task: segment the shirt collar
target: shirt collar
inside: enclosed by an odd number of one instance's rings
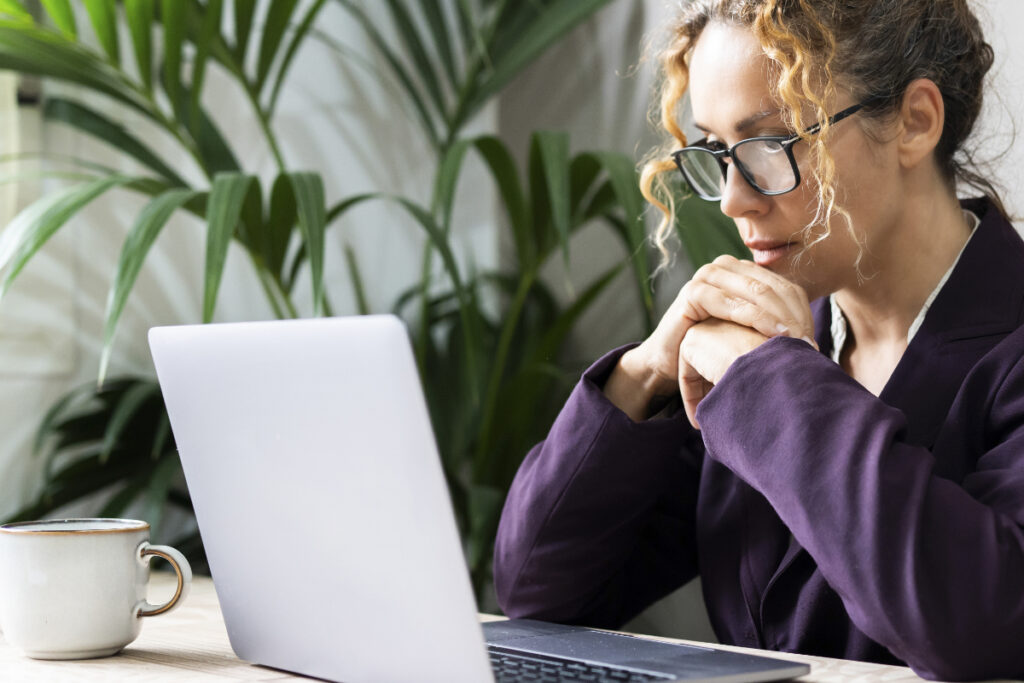
[[[963,213],[970,226],[971,234],[952,264],[942,277],[925,302],[917,316],[908,329],[907,340],[908,346],[924,321],[926,315],[933,302],[946,283],[959,261],[967,245],[976,232],[981,219],[973,212],[964,208]],[[828,297],[831,311],[831,328],[832,346],[831,357],[834,362],[839,363],[846,342],[848,331],[847,321],[836,299],[835,293]]]

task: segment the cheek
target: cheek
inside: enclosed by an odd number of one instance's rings
[[[811,175],[802,175],[799,187],[791,193],[777,197],[775,204],[778,211],[785,216],[785,221],[794,229],[794,238],[806,243],[813,240],[813,235],[818,232],[813,227],[810,232],[805,229],[815,221],[819,202],[819,194],[818,183]]]

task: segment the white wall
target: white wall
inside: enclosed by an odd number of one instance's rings
[[[994,161],[992,176],[999,181],[1008,210],[1014,215],[1018,230],[1024,229],[1024,146],[1024,43],[1016,29],[1024,19],[1024,3],[1019,0],[980,0],[976,5],[979,16],[995,52],[996,60],[988,87],[982,125],[977,138],[982,144],[982,158]]]

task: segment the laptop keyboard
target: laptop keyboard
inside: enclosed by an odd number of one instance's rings
[[[491,645],[488,648],[491,664],[497,683],[535,682],[552,683],[567,681],[579,681],[609,683],[638,683],[652,681],[675,680],[671,676],[585,663],[579,661],[536,654],[527,654]]]

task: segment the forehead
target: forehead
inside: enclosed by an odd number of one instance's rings
[[[777,111],[778,107],[773,101],[770,85],[770,62],[757,40],[748,28],[713,21],[704,30],[698,39],[691,55],[689,67],[690,76],[689,87],[690,99],[695,121],[721,135],[734,132],[734,125],[760,112]]]

